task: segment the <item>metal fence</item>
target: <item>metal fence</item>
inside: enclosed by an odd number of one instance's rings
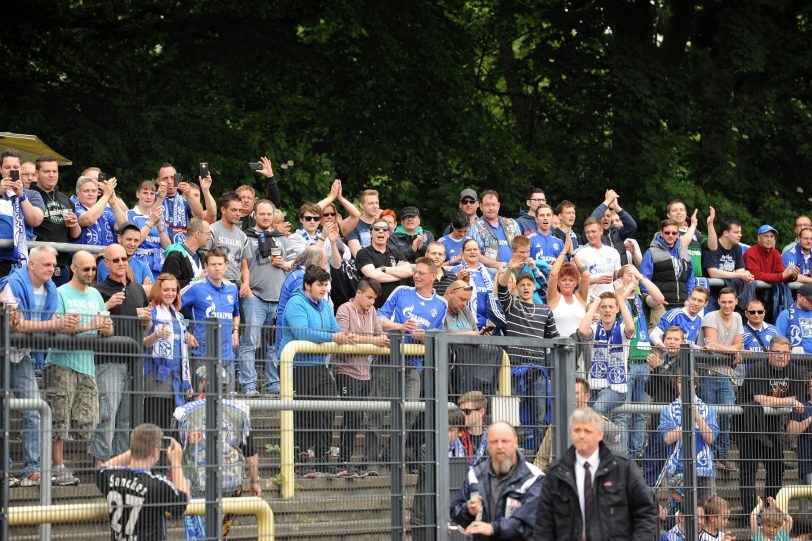
[[[670,358],[668,371],[651,371],[648,351],[627,354],[626,393],[603,392],[613,386],[590,373],[598,344],[576,343],[570,339],[538,340],[429,333],[423,344],[407,343],[407,337],[392,332],[389,347],[293,341],[282,351],[256,351],[260,396],[250,399],[240,392],[240,362],[224,363],[222,354],[193,357],[188,373],[191,389],[165,387],[143,347],[135,338],[13,332],[4,313],[4,353],[2,426],[4,435],[1,459],[13,458],[13,467],[6,468],[2,493],[3,539],[68,538],[76,527],[54,523],[32,526],[57,515],[19,514],[24,506],[78,505],[90,523],[82,532],[85,539],[108,538],[110,524],[98,510],[102,492],[96,486],[97,463],[125,449],[131,429],[143,420],[154,420],[195,454],[187,455],[187,472],[195,479],[193,495],[205,502],[205,531],[222,533],[221,524],[230,520],[227,498],[257,492],[273,511],[276,538],[359,537],[397,539],[445,539],[459,535],[448,529],[448,509],[468,466],[482,457],[480,427],[505,419],[516,427],[524,458],[543,467],[563,455],[569,444],[568,415],[585,397],[576,376],[591,384],[589,403],[611,420],[605,442],[637,462],[663,508],[662,532],[675,524],[674,510],[682,508],[688,539],[707,522],[698,522],[699,504],[713,494],[724,499],[732,519],[724,526],[746,536],[755,495],[775,496],[780,488],[812,481],[812,404],[807,374],[811,359],[793,354],[787,363],[798,370],[773,374],[768,353],[744,354],[740,360],[689,348],[657,353]],[[95,373],[98,418],[84,419],[80,410],[74,417],[54,388],[66,383],[49,375],[50,365],[34,375],[40,394],[12,400],[20,350],[26,349],[34,371],[50,356],[64,352],[90,352]],[[812,530],[804,499],[780,500],[795,520],[794,533]],[[258,523],[253,517],[238,517],[233,523],[228,539],[257,539]],[[205,333],[207,352],[222,352],[223,328],[214,321],[208,321]],[[24,479],[36,465],[36,441],[42,484],[7,489],[10,478]],[[708,446],[703,445],[703,430],[689,430],[697,414],[715,417]],[[281,393],[275,396],[264,371],[268,360],[278,359]],[[368,379],[347,377],[347,366],[360,359],[368,364]],[[154,325],[114,317],[113,326],[155,332]],[[184,539],[184,523],[179,519],[168,524],[171,539]],[[124,365],[123,376],[107,380],[110,366]],[[763,387],[773,406],[767,407],[753,393]],[[471,391],[480,391],[485,407],[471,403]],[[108,415],[117,396],[122,398],[115,418]],[[695,396],[706,398],[704,407],[690,408]],[[221,420],[213,425],[199,424],[202,415]],[[69,428],[60,445],[45,444]],[[73,482],[58,465],[65,465],[80,484]],[[684,459],[679,449],[700,449]],[[674,385],[691,391],[680,398]],[[206,366],[205,386],[201,380],[200,366]],[[165,451],[156,469],[166,467]]]

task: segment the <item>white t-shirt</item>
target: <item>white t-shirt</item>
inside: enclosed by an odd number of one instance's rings
[[[619,253],[615,248],[603,245],[598,249],[590,245],[585,245],[580,247],[576,250],[576,254],[587,268],[591,277],[608,275],[614,277],[621,266]],[[596,285],[598,295],[604,292],[609,292],[614,293],[612,283]]]

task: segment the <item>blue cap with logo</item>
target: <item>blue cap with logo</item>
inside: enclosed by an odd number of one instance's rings
[[[763,224],[765,225],[760,226],[757,231],[757,235],[761,235],[768,232],[772,232],[776,235],[778,235],[778,231],[772,226],[768,224]]]

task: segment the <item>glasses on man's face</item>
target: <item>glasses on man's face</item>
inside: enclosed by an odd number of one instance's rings
[[[322,218],[319,216],[303,216],[302,219],[304,221],[308,221],[315,222],[320,220]]]
[[[471,205],[476,203],[476,200],[472,199],[464,199],[460,202],[464,205]]]
[[[465,415],[469,415],[474,412],[478,411],[478,408],[461,408],[460,411]]]
[[[680,233],[677,231],[663,231],[662,234],[666,236],[676,236]]]
[[[97,270],[97,267],[93,266],[94,267],[83,267],[79,268],[79,270],[85,273],[90,272],[94,272],[94,274]]]
[[[322,217],[334,217],[338,214],[334,212],[326,212],[322,214]]]
[[[382,227],[377,226],[372,228],[372,230],[376,232],[388,232],[390,228],[386,227]]]
[[[109,263],[116,264],[118,264],[122,262],[126,262],[128,258],[124,257],[120,257],[118,258],[110,259],[106,259]]]
[[[765,310],[747,310],[746,313],[750,315],[761,315],[765,314]]]

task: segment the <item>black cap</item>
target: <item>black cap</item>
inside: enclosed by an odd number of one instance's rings
[[[406,206],[400,211],[400,215],[401,219],[412,216],[420,216],[420,211],[417,207],[411,206]]]
[[[129,229],[132,229],[140,232],[141,228],[138,227],[134,222],[130,221],[129,221],[125,223],[118,229],[118,235],[123,235],[124,232]]]

